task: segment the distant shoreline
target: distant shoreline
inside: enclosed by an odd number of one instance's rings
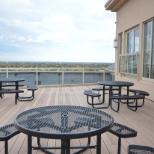
[[[0,61],[0,68],[4,68],[8,67],[9,68],[16,68],[20,67],[27,68],[42,67],[40,68],[46,67],[44,68],[51,67],[59,68],[64,67],[78,67],[95,68],[102,68],[111,67],[111,69],[114,65],[114,63],[97,62],[41,62],[31,61],[33,62],[27,61],[29,62],[25,61],[20,61],[22,62],[16,61],[11,61],[13,62],[9,61],[9,62],[4,61]]]
[[[87,63],[87,64],[92,63],[96,63],[100,64],[98,63],[109,64],[114,64],[114,62],[66,62],[64,61],[65,62],[60,62],[56,61],[58,62],[54,61],[56,62],[52,61],[54,62],[46,61],[0,61],[0,63],[82,63],[86,64]]]

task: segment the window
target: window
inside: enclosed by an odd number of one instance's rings
[[[133,32],[132,31],[128,33],[127,36],[127,53],[133,53]]]
[[[144,38],[144,51],[143,66],[143,77],[154,79],[154,20],[150,20],[152,21],[147,21],[149,22],[145,23]]]
[[[139,51],[139,28],[132,30],[131,31],[127,33],[127,52],[128,54],[135,53]]]
[[[130,55],[128,54],[120,55],[120,73],[130,74],[135,75],[137,75],[137,60],[138,62],[137,57],[138,56],[137,53],[135,53]]]
[[[137,54],[139,50],[139,28],[136,28],[126,33],[127,43],[126,53],[123,53],[122,51],[122,47],[121,42],[122,37],[123,36],[119,35],[119,39],[120,43],[119,45],[120,61],[120,72],[130,74],[135,74],[136,76],[137,72]]]
[[[133,29],[127,33],[127,47],[128,61],[127,59],[128,63],[127,61],[128,65],[128,73],[137,74],[137,53],[139,50],[139,28],[134,28],[136,29]]]
[[[139,51],[139,29],[136,29],[134,32],[134,51],[135,53]]]

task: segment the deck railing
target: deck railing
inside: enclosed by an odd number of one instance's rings
[[[33,84],[40,85],[63,85],[82,84],[91,84],[99,82],[97,81],[108,80],[114,80],[114,71],[103,68],[104,69],[96,68],[89,68],[81,67],[77,68],[63,67],[61,68],[0,68],[0,78],[6,78],[4,77],[11,78],[24,78],[25,80],[25,85],[29,85]]]

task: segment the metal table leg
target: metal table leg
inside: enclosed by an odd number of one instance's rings
[[[101,154],[101,134],[98,134],[97,137],[97,141],[96,150],[96,154]]]
[[[70,139],[66,140],[61,140],[61,154],[70,154]]]
[[[32,138],[29,134],[28,136],[28,144],[27,142],[28,148],[28,154],[32,154]]]

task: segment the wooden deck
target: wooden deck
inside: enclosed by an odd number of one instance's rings
[[[38,89],[35,93],[35,98],[33,101],[25,102],[18,102],[15,106],[14,98],[14,94],[10,95],[11,94],[5,94],[4,98],[0,100],[0,126],[13,122],[14,117],[19,113],[25,110],[32,108],[41,106],[56,105],[74,105],[89,106],[86,101],[86,96],[82,93],[86,89],[90,89],[98,85],[92,85],[90,86],[75,86],[53,87],[42,87]],[[127,148],[129,144],[138,144],[145,145],[154,146],[154,102],[150,101],[151,100],[146,99],[145,104],[142,108],[138,108],[137,112],[134,112],[128,109],[125,104],[121,104],[119,113],[114,112],[111,108],[105,109],[103,110],[113,116],[115,122],[121,123],[135,129],[138,133],[137,137],[132,138],[122,139],[122,148],[121,154],[127,154]],[[9,140],[9,154],[27,154],[27,138],[25,134],[21,133]],[[118,138],[108,132],[102,134],[102,154],[117,154],[117,144]],[[42,145],[60,145],[60,140],[52,140],[42,139]],[[71,141],[71,145],[81,145],[86,144],[86,139],[77,139]],[[0,154],[4,154],[4,142],[0,142]],[[90,149],[86,151],[85,150],[84,154],[95,154],[95,149]],[[24,97],[31,94],[29,91],[25,90]],[[34,150],[33,153],[36,154],[42,154],[43,152]],[[92,143],[95,143],[96,140],[95,137],[92,137]],[[33,138],[33,145],[36,145],[36,138]],[[59,150],[53,151],[57,154],[61,154]],[[76,150],[72,150],[72,152],[74,151]]]

